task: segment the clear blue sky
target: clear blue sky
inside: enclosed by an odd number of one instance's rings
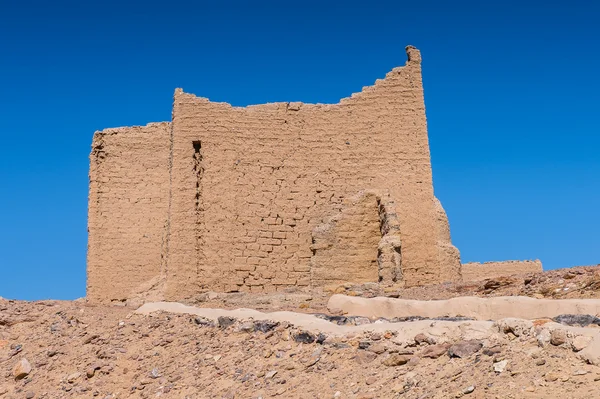
[[[540,258],[547,269],[600,262],[600,3],[596,1],[358,1],[188,1],[104,1],[0,1],[0,296],[19,299],[70,298],[85,296],[85,273],[88,172],[88,157],[93,132],[104,128],[170,120],[173,89],[177,87],[212,100],[241,105],[278,101],[337,102],[405,62],[404,46],[411,43],[421,50],[435,190],[449,214],[454,242],[460,249],[464,261]]]

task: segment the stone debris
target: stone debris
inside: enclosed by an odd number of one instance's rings
[[[567,341],[567,334],[565,330],[560,329],[556,329],[551,332],[550,337],[550,343],[553,345],[557,346],[564,345]]]
[[[443,355],[447,353],[451,345],[446,343],[447,344],[441,344],[431,345],[422,350],[419,355],[422,357],[436,359]]]
[[[30,374],[32,370],[32,366],[26,358],[23,358],[17,362],[13,368],[13,374],[14,378],[18,380],[24,378]]]
[[[503,360],[501,361],[496,362],[493,364],[493,368],[496,373],[502,373],[505,369],[508,363],[508,360]]]
[[[0,398],[36,397],[89,397],[114,399],[120,397],[213,397],[218,398],[317,397],[428,398],[475,397],[520,398],[528,391],[540,397],[590,397],[600,379],[600,367],[594,361],[600,354],[595,339],[600,333],[594,326],[584,329],[550,322],[530,324],[522,320],[444,322],[431,320],[420,320],[397,323],[378,323],[341,325],[305,314],[290,315],[291,319],[265,316],[264,320],[251,316],[208,309],[210,315],[180,314],[156,310],[148,314],[135,313],[125,307],[86,306],[83,314],[81,304],[65,302],[47,308],[37,321],[0,327],[0,340],[8,341],[0,350],[0,362],[16,351],[18,357],[4,361],[8,372],[0,376]],[[5,303],[3,312],[26,313],[26,309],[41,306],[35,303]],[[31,361],[29,373],[18,380],[10,370],[25,358]],[[565,332],[566,341],[559,345],[549,343],[556,330]],[[217,315],[232,321],[225,328],[221,327]],[[538,337],[546,334],[547,345],[539,346]],[[315,328],[314,319],[324,324],[325,332]],[[51,331],[50,325],[59,326],[61,333]]]
[[[411,360],[411,356],[407,355],[393,354],[387,358],[383,360],[383,364],[390,367],[398,366],[403,365],[407,363]]]
[[[483,346],[482,342],[477,340],[469,340],[467,341],[462,341],[458,342],[448,348],[448,353],[450,357],[466,358],[479,351]]]
[[[564,314],[554,317],[552,320],[558,323],[571,326],[575,326],[586,327],[590,325],[596,325],[600,326],[600,318],[592,315],[586,314]]]

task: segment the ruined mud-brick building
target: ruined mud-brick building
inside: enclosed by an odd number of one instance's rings
[[[209,101],[176,89],[171,122],[96,132],[93,140],[90,170],[88,266],[88,298],[95,300],[122,300],[141,293],[151,293],[153,297],[174,300],[188,298],[204,290],[266,292],[347,282],[378,282],[414,286],[460,279],[461,268],[458,250],[451,244],[448,223],[444,210],[434,196],[421,73],[421,58],[418,50],[408,46],[406,66],[393,69],[385,78],[336,104],[276,103],[243,107]]]

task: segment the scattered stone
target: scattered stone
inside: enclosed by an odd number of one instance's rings
[[[493,368],[496,373],[502,373],[506,367],[508,363],[508,361],[507,360],[503,360],[493,364]]]
[[[264,320],[260,320],[262,321],[256,321],[254,322],[254,326],[255,330],[260,331],[264,333],[266,333],[276,328],[279,324],[279,322]]]
[[[76,372],[69,375],[68,374],[67,381],[69,383],[74,383],[81,375],[81,373],[80,372]]]
[[[463,389],[463,394],[469,394],[473,392],[474,392],[475,388],[476,387],[472,385],[470,386],[469,386]]]
[[[560,329],[556,329],[551,332],[551,336],[550,343],[555,346],[559,346],[565,344],[567,341],[567,334],[565,330]]]
[[[550,344],[551,339],[551,335],[549,330],[547,329],[543,329],[537,336],[536,338],[539,346],[541,347],[545,347],[549,344]]]
[[[373,352],[367,351],[358,351],[357,356],[356,354],[356,359],[359,364],[366,364],[371,362],[377,358],[377,354]]]
[[[31,364],[29,362],[26,358],[22,358],[19,362],[17,362],[13,368],[13,375],[15,379],[19,380],[24,378],[30,374],[32,370]]]
[[[26,399],[33,399],[35,396],[35,392],[29,391],[28,391],[25,396]]]
[[[572,349],[576,352],[578,352],[584,349],[591,343],[592,339],[592,337],[588,336],[576,336],[573,340],[571,344],[572,345]]]
[[[495,322],[495,326],[497,327],[499,331],[505,334],[512,333],[515,337],[525,336],[530,336],[534,326],[532,321],[515,318],[504,318],[506,319],[501,319]]]
[[[86,375],[88,378],[92,378],[95,374],[95,371],[101,368],[102,366],[99,364],[96,363],[89,366],[86,371]]]
[[[367,377],[366,382],[365,380],[366,384],[366,385],[370,385],[374,384],[377,380],[378,379],[374,376],[369,376],[371,377]]]
[[[448,349],[448,353],[450,357],[455,357],[464,358],[469,356],[479,351],[483,346],[482,342],[477,340],[469,340],[467,341],[461,341],[453,345]]]
[[[420,352],[420,356],[434,359],[438,358],[447,352],[450,346],[450,344],[434,344],[436,345],[431,345],[427,347]]]
[[[418,333],[414,338],[415,343],[419,345],[422,344],[427,344],[432,345],[436,343],[436,342],[435,338],[430,336],[423,333]]]
[[[246,323],[242,323],[239,327],[239,331],[243,332],[250,333],[254,332],[254,324],[251,322],[244,322]]]
[[[542,366],[546,364],[546,360],[544,359],[540,359],[536,360],[536,365],[538,366]]]
[[[293,336],[294,341],[301,343],[307,343],[307,344],[315,342],[316,339],[314,335],[309,332],[305,331],[301,331]]]
[[[153,368],[149,374],[150,378],[155,379],[156,379],[162,376],[159,371],[158,368]]]
[[[370,341],[360,341],[358,345],[358,348],[361,349],[368,349],[370,347],[371,343]]]
[[[385,352],[386,351],[386,347],[384,344],[378,343],[379,344],[371,345],[368,349],[368,350],[377,354],[381,354]]]
[[[394,354],[381,362],[386,366],[391,367],[403,365],[409,362],[411,358],[411,357],[407,355]]]
[[[574,314],[564,314],[554,317],[552,320],[558,323],[567,325],[572,326],[578,326],[585,327],[591,324],[594,324],[600,326],[600,318],[592,315]]]
[[[198,316],[194,318],[194,320],[195,324],[205,327],[214,327],[215,325],[215,323],[211,320],[205,317],[199,316]]]
[[[552,382],[556,381],[560,378],[560,374],[559,374],[556,372],[548,372],[544,377],[545,381],[548,382]]]
[[[579,369],[573,372],[574,377],[575,376],[578,376],[585,375],[589,373],[589,371],[581,369]]]
[[[343,325],[348,324],[348,319],[346,316],[334,315],[329,315],[318,313],[313,315],[319,318],[327,320],[338,325]]]
[[[501,353],[501,347],[499,346],[495,346],[493,347],[484,349],[482,352],[484,354],[488,356],[494,356],[500,353]]]
[[[278,372],[277,370],[274,370],[270,371],[265,374],[265,378],[268,379],[272,379]]]
[[[371,320],[369,318],[365,317],[353,317],[352,319],[351,317],[352,324],[356,325],[357,326],[369,324],[371,324]]]
[[[326,341],[327,337],[325,334],[321,333],[319,333],[317,337],[315,342],[318,344],[322,344],[321,345]]]
[[[236,320],[234,318],[226,316],[222,316],[218,317],[218,327],[224,329],[234,324]]]

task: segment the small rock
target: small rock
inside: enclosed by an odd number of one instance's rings
[[[546,364],[546,360],[542,358],[536,361],[536,365],[539,366],[545,365]]]
[[[67,376],[67,382],[72,383],[76,381],[81,375],[81,373],[80,372],[76,372],[71,374]]]
[[[365,317],[356,317],[354,318],[353,319],[353,324],[357,326],[368,324],[371,324],[371,320],[369,318]]]
[[[471,393],[475,390],[475,386],[471,385],[472,386],[469,386],[463,389],[462,393],[466,395],[466,394],[470,394]]]
[[[254,324],[251,322],[245,322],[239,326],[239,331],[243,332],[250,333],[254,332]]]
[[[429,344],[431,345],[436,343],[436,339],[432,337],[423,333],[418,333],[414,338],[415,343],[420,344]]]
[[[205,327],[214,327],[215,325],[215,323],[211,320],[205,317],[199,316],[198,316],[194,318],[194,320],[195,324]]]
[[[560,377],[560,375],[556,372],[548,372],[547,374],[546,372],[545,378],[544,376],[546,382],[553,382],[559,379]]]
[[[223,329],[224,329],[230,326],[235,323],[235,318],[226,316],[221,316],[219,317],[218,318],[218,326]]]
[[[455,357],[464,358],[469,356],[479,351],[483,346],[482,341],[474,340],[469,340],[467,341],[461,341],[453,345],[448,349],[448,353],[450,357]]]
[[[88,378],[92,378],[95,374],[95,371],[101,369],[102,365],[97,363],[93,363],[95,364],[91,364],[86,371],[86,375]]]
[[[371,345],[368,349],[368,350],[377,354],[381,354],[385,352],[386,350],[386,349],[385,345],[381,344],[374,344],[376,345]]]
[[[551,335],[548,329],[543,329],[537,336],[536,338],[539,346],[541,347],[545,347],[546,346],[550,343],[551,339]]]
[[[571,326],[576,326],[585,327],[591,324],[600,325],[600,318],[592,315],[574,314],[564,314],[554,317],[553,320],[555,322]]]
[[[33,399],[35,396],[35,392],[29,391],[28,391],[25,396],[26,399]]]
[[[573,372],[574,377],[575,376],[578,376],[585,375],[589,373],[589,371],[581,369],[579,369]]]
[[[565,330],[560,329],[556,329],[552,331],[550,337],[551,335],[550,343],[555,346],[559,346],[565,344],[567,341],[567,335]]]
[[[578,336],[573,339],[572,344],[572,349],[576,352],[578,352],[584,349],[591,343],[592,339],[592,337],[586,336]]]
[[[499,346],[495,346],[493,347],[484,349],[482,352],[484,354],[488,356],[493,356],[498,354],[501,353],[501,347]]]
[[[369,351],[358,351],[358,352],[356,356],[356,361],[360,364],[366,364],[371,362],[377,358],[377,354],[374,353]]]
[[[366,379],[366,383],[367,385],[371,385],[375,383],[377,380],[378,379],[374,376],[371,376]]]
[[[450,346],[449,344],[434,344],[436,345],[431,345],[425,348],[420,354],[421,357],[425,357],[434,359],[438,358],[447,352]]]
[[[294,340],[295,341],[301,343],[308,343],[306,344],[312,343],[316,340],[315,336],[309,332],[305,331],[301,331],[293,336]]]
[[[501,319],[495,322],[495,326],[497,327],[499,331],[505,334],[512,334],[517,337],[525,335],[525,336],[529,336],[531,334],[534,325],[532,321],[514,318],[504,318],[506,319]]]
[[[325,334],[321,333],[320,332],[316,338],[315,342],[318,344],[322,344],[326,341],[327,337]]]
[[[406,355],[393,354],[382,362],[385,366],[391,367],[403,365],[409,362],[411,358],[410,356]]]
[[[280,324],[277,322],[266,320],[262,320],[260,321],[256,321],[254,322],[254,326],[255,330],[260,331],[264,333],[266,333],[272,330],[278,326]]]
[[[157,368],[153,368],[149,374],[150,378],[155,379],[156,379],[162,376]]]
[[[23,378],[30,374],[32,369],[31,365],[27,359],[26,358],[22,358],[19,362],[16,363],[13,369],[13,374],[14,378],[18,380]]]
[[[358,348],[361,349],[368,349],[370,347],[371,343],[370,341],[360,341],[358,344]]]
[[[271,371],[270,371],[265,374],[265,378],[268,379],[270,379],[274,377],[278,372],[277,370],[273,370]]]
[[[496,373],[502,373],[506,367],[508,363],[508,361],[507,360],[503,360],[493,364],[493,368]]]

